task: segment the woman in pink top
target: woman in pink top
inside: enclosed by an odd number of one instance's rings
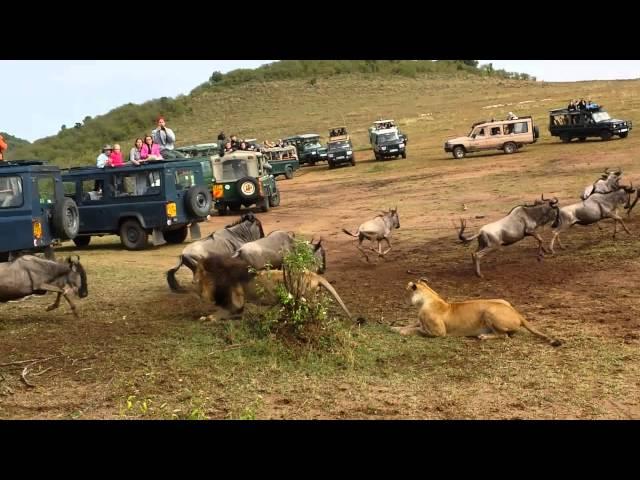
[[[109,157],[107,165],[111,167],[120,167],[125,165],[123,159],[120,146],[121,145],[115,144],[112,152]]]
[[[160,154],[160,149],[158,144],[153,144],[153,138],[149,135],[145,136],[144,144],[140,152],[140,156],[141,160],[160,160],[164,157]]]

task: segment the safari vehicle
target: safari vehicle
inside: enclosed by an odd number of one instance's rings
[[[214,157],[218,157],[220,153],[220,146],[216,143],[207,143],[201,144],[179,147],[178,147],[171,151],[164,150],[163,153],[165,155],[170,152],[179,154],[170,159],[185,159],[189,158],[198,159],[201,161],[205,183],[211,187],[215,183],[213,178],[212,161]]]
[[[80,247],[88,245],[92,236],[119,235],[123,246],[129,250],[140,250],[146,248],[149,233],[155,246],[166,243],[179,244],[185,240],[189,231],[193,240],[200,239],[199,222],[205,221],[210,211],[212,202],[211,193],[203,175],[202,162],[196,159],[152,161],[138,166],[130,165],[115,168],[77,167],[64,171],[62,177],[66,196],[75,200],[79,208],[80,224],[78,235],[73,239],[75,244]]]
[[[372,125],[368,129],[369,133],[369,137],[370,143],[373,148],[374,144],[376,135],[379,130],[387,130],[391,129],[396,131],[399,137],[406,146],[408,140],[408,136],[404,133],[400,131],[395,121],[391,119],[386,120],[382,120],[374,121]]]
[[[264,160],[271,165],[272,169],[270,173],[276,178],[280,175],[284,175],[288,180],[294,177],[294,171],[300,168],[300,164],[298,159],[296,147],[289,145],[282,148],[278,147],[270,148],[266,148],[262,150]]]
[[[312,166],[317,162],[322,161],[326,161],[328,157],[327,148],[322,146],[320,142],[320,136],[316,134],[304,134],[287,137],[282,140],[287,144],[296,146],[299,161],[301,165],[308,164]]]
[[[331,137],[327,145],[328,151],[328,161],[329,169],[332,169],[339,165],[346,164],[350,164],[351,166],[355,166],[355,156],[352,143],[348,135],[340,136]]]
[[[78,232],[79,222],[79,214],[77,204],[71,199],[65,197],[59,168],[41,161],[17,160],[0,162],[0,261],[6,261],[15,254],[44,252],[47,258],[53,258],[53,245],[63,240],[75,238]]]
[[[610,140],[615,134],[621,138],[626,138],[632,128],[632,121],[627,121],[614,119],[600,106],[593,108],[578,110],[558,109],[550,111],[549,130],[551,135],[559,137],[562,142],[567,143],[577,137],[580,142],[584,141],[589,137],[598,137],[604,140]]]
[[[467,153],[486,150],[501,150],[508,154],[514,153],[526,144],[535,143],[539,137],[539,129],[534,125],[532,116],[526,116],[511,120],[485,121],[473,124],[471,130],[467,136],[452,138],[447,140],[444,145],[445,152],[450,152],[457,160],[465,157]]]
[[[400,156],[406,159],[406,146],[403,139],[399,134],[397,129],[393,128],[389,129],[384,129],[376,130],[371,133],[371,138],[372,146],[376,160],[382,160],[390,157],[397,158]]]
[[[271,167],[260,152],[240,151],[234,151],[217,158],[213,162],[213,170],[216,181],[213,190],[213,196],[219,215],[225,215],[227,209],[238,211],[242,206],[249,207],[255,205],[259,207],[263,212],[267,212],[271,207],[277,207],[280,203],[280,196],[274,176],[270,173]]]

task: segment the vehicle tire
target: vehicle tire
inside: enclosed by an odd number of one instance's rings
[[[226,214],[227,206],[226,204],[221,206],[216,207],[216,208],[218,212],[219,216],[225,216]]]
[[[517,147],[515,143],[511,142],[507,142],[503,147],[503,150],[505,154],[511,154],[517,151]]]
[[[260,202],[260,210],[264,213],[268,212],[270,208],[270,206],[269,197],[267,197],[265,196]]]
[[[255,178],[251,177],[243,177],[236,182],[237,190],[238,194],[245,200],[251,200],[258,199],[259,195],[259,187],[258,182]]]
[[[619,136],[621,138],[627,138],[629,132],[622,132],[624,133],[620,133]]]
[[[269,196],[269,202],[271,207],[278,207],[280,204],[280,197],[279,192],[272,194],[270,198]]]
[[[539,138],[540,134],[539,135],[539,130],[538,126],[534,126],[533,129],[534,142]]]
[[[72,239],[78,234],[79,228],[79,210],[74,200],[68,197],[64,197],[61,201],[56,203],[53,214],[53,225],[56,236],[60,238],[61,240]]]
[[[355,156],[354,155],[350,161],[350,165],[352,166],[355,166],[356,164]]]
[[[603,141],[605,141],[610,140],[613,135],[609,130],[603,130],[600,132],[600,136]]]
[[[241,210],[242,204],[240,203],[233,203],[229,205],[229,210],[233,212],[237,212]]]
[[[163,232],[164,239],[171,244],[178,244],[182,243],[186,240],[188,233],[188,228],[186,225],[176,230],[171,230]]]
[[[562,135],[561,134],[560,139],[563,143],[569,143],[571,141],[571,137],[567,135]]]
[[[139,250],[144,249],[147,245],[148,235],[137,220],[133,219],[130,219],[123,222],[120,228],[120,236],[122,244],[129,250]]]
[[[378,153],[374,153],[375,159],[376,161],[380,161],[381,159],[379,154]]]
[[[84,247],[88,246],[91,240],[91,236],[78,236],[73,239],[74,244],[79,247]]]
[[[466,153],[464,147],[460,146],[456,146],[455,148],[454,146],[452,153],[454,158],[459,159],[460,159],[464,158]]]
[[[294,172],[292,167],[288,166],[289,167],[286,167],[284,175],[285,175],[286,179],[292,179],[294,175]]]
[[[334,169],[335,167],[335,163],[332,161],[328,160],[328,168],[330,169]]]
[[[579,141],[581,142],[585,142],[586,141],[586,137],[579,137]]]
[[[205,186],[192,186],[187,192],[185,196],[186,208],[189,213],[197,217],[206,217],[210,212],[212,200],[211,193]]]
[[[407,156],[406,152],[403,152],[401,155],[402,158],[405,159],[407,158]]]

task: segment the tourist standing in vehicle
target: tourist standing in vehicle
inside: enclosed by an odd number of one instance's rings
[[[173,150],[175,146],[176,137],[172,129],[166,127],[165,119],[161,116],[158,120],[158,127],[151,132],[152,137],[155,144],[159,145],[160,150],[168,149],[166,150]]]
[[[129,161],[135,165],[139,165],[145,162],[141,158],[141,152],[143,145],[143,141],[141,138],[137,138],[134,143],[134,147],[130,151],[129,157]]]
[[[2,136],[1,134],[0,136],[0,161],[4,161],[4,155],[8,147],[8,145]]]
[[[140,154],[140,160],[162,160],[163,158],[160,152],[160,146],[154,142],[152,135],[147,135],[144,140],[144,144],[142,147]]]
[[[123,155],[122,157],[121,149],[119,144],[114,144],[112,152],[109,156],[109,160],[107,165],[111,167],[119,167],[124,166]]]
[[[113,150],[112,146],[108,144],[107,144],[103,146],[102,153],[97,157],[96,162],[96,166],[99,168],[103,168],[108,164],[109,160],[109,158]]]

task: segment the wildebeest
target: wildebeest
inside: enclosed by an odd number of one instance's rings
[[[559,237],[560,233],[570,228],[575,224],[582,225],[588,225],[596,223],[604,219],[610,218],[614,220],[614,227],[613,238],[615,238],[617,226],[618,222],[629,235],[630,233],[626,226],[617,212],[620,205],[625,204],[624,208],[630,211],[638,200],[638,193],[632,205],[631,200],[631,194],[637,191],[632,186],[619,186],[617,190],[607,193],[596,193],[589,196],[586,200],[562,207],[555,221],[552,225],[553,230],[553,234],[549,250],[554,253],[554,244],[557,239],[560,248],[564,249]]]
[[[277,230],[268,234],[266,237],[246,243],[239,248],[232,256],[232,258],[238,258],[246,262],[254,269],[259,270],[266,268],[268,264],[272,268],[278,269],[282,267],[285,254],[290,251],[294,244],[295,240],[295,233],[281,230]],[[317,273],[323,273],[326,269],[326,254],[321,239],[317,242],[311,242],[311,246],[315,257],[317,261]]]
[[[284,284],[284,272],[280,270],[252,271],[247,263],[237,258],[231,258],[213,254],[199,260],[194,278],[196,291],[202,299],[213,302],[218,308],[224,310],[224,316],[238,316],[243,312],[246,301],[262,305],[277,305],[279,301],[278,286]],[[322,286],[330,293],[343,309],[350,319],[351,314],[338,294],[330,283],[322,276],[313,272],[305,271],[302,286],[302,294],[306,297],[316,293]]]
[[[4,303],[21,299],[33,295],[43,295],[49,292],[57,292],[56,301],[45,310],[50,311],[58,307],[62,296],[68,302],[75,317],[78,318],[76,308],[68,295],[72,293],[81,298],[87,297],[88,293],[86,272],[80,263],[79,257],[69,257],[62,262],[45,259],[32,255],[23,255],[10,262],[0,263],[0,302]]]
[[[363,223],[358,228],[357,232],[354,234],[343,228],[342,231],[348,235],[358,238],[358,244],[357,248],[362,252],[368,263],[369,259],[361,244],[366,237],[370,242],[377,241],[378,248],[377,252],[379,257],[383,257],[392,249],[389,240],[394,229],[400,228],[399,215],[398,217],[397,207],[378,215],[373,219]],[[381,244],[382,240],[386,241],[388,249],[382,253]],[[370,246],[369,248],[374,252],[377,251]]]
[[[607,168],[598,180],[591,185],[587,186],[580,197],[583,201],[591,195],[595,193],[607,193],[618,189],[620,180],[622,174],[622,170],[618,168],[615,170],[611,171]]]
[[[212,253],[226,256],[230,256],[234,254],[236,250],[246,243],[265,237],[260,220],[252,213],[248,213],[241,216],[239,220],[231,225],[227,225],[224,229],[216,231],[206,238],[191,243],[183,249],[182,253],[179,257],[179,261],[177,265],[166,272],[167,281],[172,291],[179,292],[184,291],[177,282],[175,275],[179,268],[183,265],[187,266],[195,274],[197,261]]]
[[[541,259],[546,250],[543,245],[543,238],[535,231],[540,227],[554,220],[558,214],[558,198],[544,199],[543,195],[541,200],[536,200],[533,205],[522,205],[514,207],[504,218],[483,226],[478,233],[470,237],[465,237],[463,234],[466,227],[466,221],[460,219],[461,225],[458,237],[463,243],[467,244],[477,238],[478,242],[478,249],[472,255],[477,276],[483,278],[480,268],[480,258],[498,247],[510,245],[519,241],[528,236],[532,236],[539,242],[538,255]]]

